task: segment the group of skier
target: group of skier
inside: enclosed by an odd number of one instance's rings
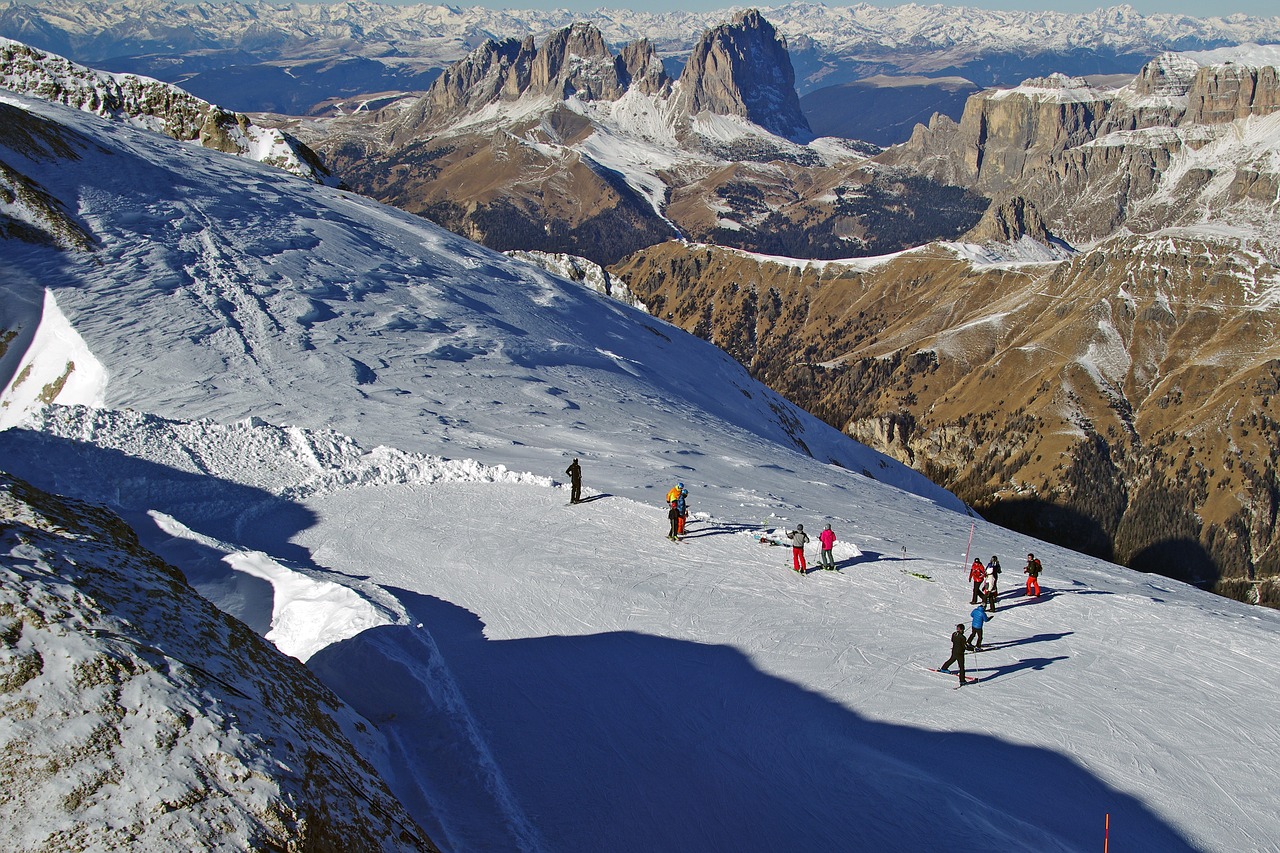
[[[803,524],[797,524],[796,529],[791,531],[787,531],[787,538],[791,542],[793,558],[793,570],[802,574],[807,573],[808,569],[804,548],[811,539],[804,530]],[[832,551],[837,537],[828,523],[818,537],[820,548],[820,568],[826,570],[835,570],[836,567]]]
[[[970,629],[967,637],[964,623],[957,623],[951,638],[951,655],[937,670],[949,674],[951,665],[957,665],[960,685],[976,680],[965,676],[965,652],[983,652],[983,628],[995,611],[999,596],[998,581],[1002,570],[998,556],[994,555],[984,567],[980,559],[975,558],[970,568],[969,577],[972,583],[971,605],[976,605],[970,614]],[[688,514],[688,491],[682,481],[668,491],[666,497],[670,526],[667,538],[678,542],[683,538]],[[797,524],[794,530],[787,531],[786,535],[792,547],[794,572],[805,574],[808,570],[804,547],[811,541],[802,524]],[[832,570],[836,568],[832,552],[837,537],[828,523],[819,535],[821,569]],[[1025,590],[1027,596],[1038,597],[1041,593],[1038,579],[1043,570],[1040,560],[1029,552],[1023,573],[1027,576]],[[571,482],[571,504],[581,503],[581,466],[575,457],[566,472]]]
[[[965,676],[965,651],[983,652],[983,628],[995,611],[998,598],[998,577],[1001,572],[998,556],[993,555],[985,568],[979,559],[975,559],[970,569],[970,579],[973,584],[973,596],[970,603],[976,605],[970,614],[970,631],[966,637],[964,624],[959,622],[951,636],[951,655],[937,670],[943,673],[950,673],[950,665],[957,664],[960,685],[976,680]],[[1040,560],[1028,552],[1026,566],[1022,573],[1027,575],[1025,595],[1036,597],[1040,595],[1039,577],[1043,570]]]

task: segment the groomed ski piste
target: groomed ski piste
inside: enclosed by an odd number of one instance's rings
[[[6,384],[0,465],[39,487],[110,506],[213,602],[312,667],[386,742],[370,759],[436,842],[448,851],[706,851],[994,849],[1100,851],[1109,819],[1111,850],[1275,850],[1274,768],[1280,765],[1280,614],[1104,563],[985,524],[952,497],[783,402],[716,349],[648,316],[352,195],[33,100],[0,99],[79,136],[78,159],[44,159],[1,148],[98,238],[91,258],[5,240],[1,327],[19,331],[0,362]],[[971,611],[966,558],[1001,556],[1004,597],[986,633],[987,650],[966,660],[974,685],[926,671],[947,659],[950,633]],[[792,572],[790,548],[761,543],[798,524],[835,529],[837,571]],[[684,542],[668,542],[665,491],[679,481],[689,487],[692,516]],[[1028,551],[1044,561],[1041,598],[1017,596]],[[575,455],[583,465],[585,502],[570,506],[564,469]],[[97,819],[120,819],[104,799]]]

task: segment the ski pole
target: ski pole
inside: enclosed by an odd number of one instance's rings
[[[1105,819],[1104,838],[1104,853],[1108,853],[1109,841],[1109,820],[1110,816],[1108,812]]]

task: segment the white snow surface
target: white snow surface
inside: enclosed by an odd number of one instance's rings
[[[1280,615],[1049,546],[974,519],[955,498],[789,406],[720,352],[643,313],[352,195],[45,103],[16,99],[29,110],[98,141],[77,161],[19,163],[99,238],[92,257],[5,240],[0,260],[4,328],[31,341],[46,290],[106,377],[105,394],[64,391],[50,408],[14,400],[25,420],[0,433],[0,465],[41,487],[108,505],[213,601],[306,662],[386,739],[388,782],[439,845],[450,851],[879,850],[983,849],[1077,851],[1101,849],[1107,820],[1114,848],[1132,852],[1275,850],[1274,768],[1280,764]],[[946,659],[952,626],[969,618],[967,559],[1001,555],[1005,596],[969,669],[980,682],[956,691],[956,677],[928,672]],[[837,532],[837,570],[796,575],[781,537],[800,523],[815,537],[826,522]],[[665,491],[679,481],[690,487],[691,520],[684,542],[666,540]],[[1045,563],[1041,598],[1019,595],[1021,556],[1033,550]],[[586,502],[570,506],[563,471],[573,455],[583,463]],[[66,362],[51,346],[35,362]]]

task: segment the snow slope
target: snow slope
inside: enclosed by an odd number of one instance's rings
[[[51,408],[5,395],[24,420],[0,434],[0,466],[45,488],[110,505],[217,605],[300,658],[386,738],[388,783],[444,850],[926,850],[960,847],[1048,851],[1099,850],[1108,814],[1115,850],[1275,850],[1274,769],[1280,761],[1280,616],[1039,543],[970,518],[958,501],[785,404],[716,350],[641,312],[353,196],[53,105],[6,99],[101,146],[77,143],[81,160],[19,163],[99,239],[93,256],[7,241],[0,256],[0,327],[27,341],[46,314],[45,290],[106,377],[91,399],[67,382],[50,388]],[[1003,557],[1006,598],[987,631],[989,650],[969,659],[973,687],[927,671],[947,657],[949,632],[970,610],[965,563],[969,555]],[[761,543],[796,524],[837,531],[837,572],[791,572],[789,549]],[[693,516],[685,542],[668,542],[663,494],[678,479],[690,486]],[[1028,550],[1045,561],[1044,597],[1014,596]],[[574,454],[583,460],[587,502],[570,507],[562,471]],[[24,358],[15,343],[0,359],[6,386]],[[38,364],[66,361],[51,349]]]

